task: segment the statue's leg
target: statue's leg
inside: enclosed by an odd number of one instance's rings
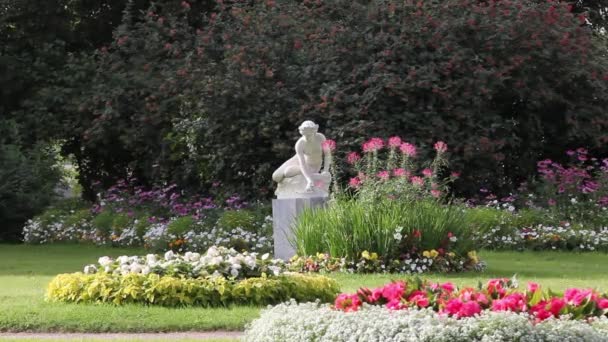
[[[301,174],[302,173],[300,168],[299,165],[291,165],[287,167],[286,167],[284,171],[284,177],[286,178],[290,178]]]

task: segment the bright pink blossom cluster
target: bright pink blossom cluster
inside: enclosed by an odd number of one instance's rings
[[[549,318],[569,314],[576,319],[585,319],[602,316],[608,314],[608,297],[590,289],[571,288],[566,290],[562,296],[556,295],[551,292],[543,292],[537,283],[529,283],[525,291],[517,291],[511,279],[490,279],[484,287],[479,289],[469,288],[458,289],[453,283],[447,282],[442,284],[425,281],[409,283],[405,281],[396,281],[374,289],[362,288],[358,290],[356,294],[342,294],[336,299],[334,309],[348,311],[357,311],[364,302],[373,305],[382,305],[391,310],[400,310],[412,308],[432,308],[439,313],[457,318],[472,317],[484,311],[507,311],[519,313],[528,313],[538,321],[542,321]]]

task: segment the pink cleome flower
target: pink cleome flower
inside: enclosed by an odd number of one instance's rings
[[[434,149],[439,153],[443,153],[447,151],[447,145],[446,143],[442,141],[439,141],[434,144]]]
[[[347,154],[347,162],[352,165],[356,164],[360,159],[361,161],[361,156],[359,153],[355,152],[351,152]]]
[[[361,184],[362,183],[360,178],[358,177],[352,177],[349,181],[349,186],[356,189],[357,188],[359,188]]]
[[[400,147],[402,143],[402,142],[401,138],[397,136],[393,136],[388,139],[388,145],[391,149]]]
[[[428,168],[426,168],[422,170],[422,174],[426,177],[431,177],[433,174],[432,170]]]
[[[398,168],[393,170],[393,176],[398,177],[408,177],[410,173],[404,169],[402,168]]]
[[[369,140],[362,145],[362,148],[364,152],[375,152],[383,148],[384,146],[384,141],[380,138],[374,137]]]
[[[418,187],[423,185],[424,183],[424,179],[420,177],[416,176],[413,176],[411,179],[411,181],[413,185]]]
[[[415,145],[405,142],[401,144],[399,148],[402,154],[403,154],[409,157],[415,157],[417,154],[417,149]]]
[[[336,148],[336,143],[334,140],[328,139],[324,141],[322,145],[323,151],[327,152],[331,152],[335,150]]]
[[[377,173],[377,177],[381,179],[382,180],[388,180],[390,178],[390,174],[389,171],[381,171]]]
[[[432,196],[436,198],[439,198],[441,195],[441,191],[436,189],[433,189],[430,191]]]

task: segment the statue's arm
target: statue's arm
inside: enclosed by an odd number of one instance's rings
[[[330,172],[330,169],[332,162],[331,154],[324,151],[323,152],[324,156],[323,169],[324,172]],[[319,133],[316,135],[318,136],[321,143],[322,144],[326,141],[326,137],[323,134]]]
[[[308,168],[305,161],[304,148],[304,141],[302,140],[298,140],[295,147],[299,166],[302,174],[310,185],[313,184],[312,178]]]

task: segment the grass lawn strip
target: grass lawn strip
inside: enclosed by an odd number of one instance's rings
[[[220,342],[235,342],[240,340],[242,333],[238,332],[221,332],[191,332],[169,333],[137,333],[133,334],[117,333],[103,333],[99,334],[85,333],[0,333],[0,341],[18,341],[22,342],[27,341],[101,341],[105,340],[118,341],[182,341],[180,342],[191,341]]]
[[[80,271],[85,264],[93,263],[101,256],[137,255],[145,252],[139,249],[122,249],[75,245],[50,245],[42,246],[0,245],[0,302],[0,331],[7,332],[27,331],[32,332],[167,332],[190,331],[242,331],[246,324],[259,316],[261,308],[244,306],[208,309],[192,307],[182,308],[170,308],[134,305],[116,306],[104,304],[96,305],[82,305],[46,303],[43,298],[46,286],[53,276],[59,273]],[[515,273],[523,286],[527,280],[538,282],[545,288],[562,291],[570,287],[592,287],[602,291],[608,291],[608,255],[599,253],[531,252],[493,252],[483,251],[480,255],[488,264],[488,269],[484,273],[444,274],[429,274],[423,276],[434,281],[451,281],[460,286],[476,286],[478,282],[497,277],[510,277]],[[375,287],[404,276],[393,274],[376,274],[366,275],[336,274],[332,277],[338,280],[343,292],[353,292],[361,286]]]

